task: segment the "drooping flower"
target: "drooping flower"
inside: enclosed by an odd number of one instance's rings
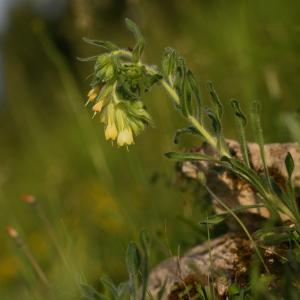
[[[101,111],[103,107],[104,101],[102,100],[98,101],[93,107],[93,109],[92,107],[93,112],[97,113],[101,112]]]
[[[121,131],[119,132],[117,140],[118,145],[121,146],[130,145],[134,143],[132,131],[130,127],[126,127]]]
[[[87,105],[89,102],[93,102],[97,97],[100,91],[100,87],[98,84],[97,86],[93,88],[89,91],[87,95],[88,97]]]
[[[105,136],[107,140],[112,139],[110,140],[114,140],[117,138],[118,132],[117,127],[115,121],[115,105],[111,101],[107,106],[103,116],[102,118],[102,122],[106,124],[107,124],[105,131]]]
[[[115,140],[117,138],[118,134],[117,128],[115,124],[116,123],[111,123],[111,124],[109,123],[106,127],[105,132],[105,136],[106,140],[110,140],[108,139]]]

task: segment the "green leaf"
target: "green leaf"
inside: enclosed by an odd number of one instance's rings
[[[150,244],[150,240],[148,234],[146,230],[142,230],[140,234],[140,241],[143,249],[145,253],[149,251],[148,250]]]
[[[212,82],[209,81],[207,84],[212,101],[216,109],[216,113],[219,119],[221,120],[223,115],[223,106],[219,98],[218,94],[217,94]]]
[[[272,187],[271,180],[268,169],[265,154],[264,145],[264,141],[262,128],[260,118],[260,114],[261,108],[260,103],[256,102],[253,102],[251,109],[251,114],[254,132],[254,134],[257,140],[258,145],[259,143],[260,154],[263,166],[265,176],[267,180],[269,191],[272,191]]]
[[[235,114],[239,132],[239,136],[241,147],[243,159],[244,161],[250,169],[250,163],[248,151],[248,147],[246,137],[245,131],[245,127],[247,123],[247,119],[240,107],[240,105],[238,101],[233,99],[231,102],[231,104]]]
[[[196,118],[197,116],[200,120],[201,123],[202,115],[202,102],[201,98],[200,89],[198,84],[196,81],[194,76],[190,70],[188,70],[186,75],[186,79],[188,82],[192,92],[195,98],[196,102]]]
[[[231,103],[232,107],[234,110],[235,115],[240,121],[244,127],[247,125],[247,119],[245,115],[242,111],[240,105],[240,104],[237,100],[233,99],[232,101],[231,99]]]
[[[164,74],[167,78],[168,81],[172,80],[171,76],[174,76],[175,71],[177,62],[176,63],[177,57],[177,51],[173,48],[168,47],[167,49],[166,47],[162,58],[162,69]],[[169,82],[172,84],[173,84],[173,82]]]
[[[130,242],[127,248],[126,261],[127,268],[129,273],[132,274],[137,274],[139,269],[140,263],[140,254],[137,246],[136,243],[132,242]]]
[[[202,221],[199,222],[200,225],[216,225],[222,223],[226,219],[227,215],[219,214],[220,215],[215,215],[207,218],[206,220]]]
[[[102,284],[103,285],[105,290],[113,300],[118,300],[118,293],[117,288],[114,284],[110,278],[106,277],[102,277],[100,280]]]
[[[109,51],[119,50],[119,47],[113,43],[109,41],[96,40],[83,37],[83,41],[87,43],[98,47],[103,48]]]
[[[141,263],[141,267],[142,287],[142,295],[141,300],[144,300],[146,297],[147,288],[148,274],[148,254],[150,241],[147,233],[144,229],[140,234],[140,242],[142,247],[143,253],[143,255]]]
[[[206,112],[208,116],[211,120],[212,121],[212,125],[214,132],[217,137],[220,135],[221,131],[221,125],[220,120],[216,114],[210,109],[208,109],[207,107]]]
[[[227,147],[224,140],[222,132],[222,127],[221,120],[218,115],[213,111],[210,109],[206,109],[206,113],[211,120],[212,121],[212,125],[215,135],[217,139],[217,147],[219,150],[220,153],[221,151],[221,147],[222,145],[225,149]]]
[[[126,264],[129,275],[130,293],[132,295],[133,299],[136,299],[139,283],[139,270],[141,263],[141,258],[139,250],[135,242],[130,242],[127,248],[126,259]]]
[[[211,225],[216,225],[222,222],[228,217],[232,214],[229,212],[223,212],[225,213],[217,214],[213,215],[204,220],[199,222],[199,224],[204,225],[208,224],[207,223]],[[256,204],[254,205],[247,205],[239,206],[230,210],[238,214],[252,208],[261,208],[266,206],[262,204]]]
[[[173,140],[174,144],[178,144],[179,142],[179,137],[183,134],[189,134],[201,136],[200,132],[194,127],[192,126],[190,126],[188,127],[176,130],[176,132]]]
[[[192,114],[192,92],[188,81],[186,79],[184,74],[184,78],[182,84],[181,96],[182,104],[181,102],[182,112],[185,117]]]
[[[237,175],[249,182],[263,197],[266,195],[266,187],[264,182],[257,172],[248,167],[240,161],[234,158],[224,157],[222,157],[221,160],[222,162],[226,162],[225,164],[221,164],[226,168],[227,168],[232,171]]]
[[[240,290],[241,290],[239,286],[235,283],[234,283],[230,285],[228,289],[228,293],[229,297],[232,297],[240,294]]]
[[[145,41],[143,36],[137,24],[128,18],[125,19],[125,20],[127,28],[132,32],[136,40],[136,45],[134,46],[133,53],[133,58],[135,62],[138,62],[140,59],[142,55],[145,45]]]
[[[295,167],[294,161],[292,156],[290,152],[288,152],[288,154],[286,156],[285,160],[285,164],[289,179],[290,180],[294,171]]]
[[[121,300],[125,300],[129,299],[129,287],[128,282],[124,282],[120,283],[117,289],[118,298],[116,299]]]
[[[262,243],[266,245],[275,245],[280,244],[284,242],[289,241],[294,238],[293,232],[294,234],[295,229],[288,226],[277,226],[279,227],[274,227],[265,229],[261,229],[257,230],[254,234],[254,236],[257,241]]]
[[[77,57],[77,60],[84,62],[88,62],[95,61],[98,59],[98,56],[94,56],[85,58]]]
[[[215,158],[210,156],[202,153],[184,152],[167,152],[169,153],[165,153],[165,155],[167,158],[179,161],[194,161],[192,160],[198,161],[196,160],[203,161],[209,161],[217,163],[220,162]]]

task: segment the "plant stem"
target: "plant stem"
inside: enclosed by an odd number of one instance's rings
[[[176,92],[165,80],[161,80],[161,82],[163,86],[167,91],[169,95],[170,95],[177,105],[180,105],[180,100],[177,93]]]
[[[205,183],[204,186],[205,188],[211,196],[229,213],[234,217],[244,231],[247,236],[251,242],[253,247],[257,254],[266,271],[266,272],[270,274],[270,271],[268,267],[265,263],[263,258],[257,246],[250,233],[243,222],[241,220],[230,207],[229,207],[210,189]]]
[[[196,118],[190,115],[189,117],[188,115],[188,119],[195,127],[201,134],[208,143],[215,149],[220,151],[221,156],[225,156],[230,157],[230,155],[227,150],[226,150],[222,144],[218,148],[218,144],[216,139],[204,128]]]

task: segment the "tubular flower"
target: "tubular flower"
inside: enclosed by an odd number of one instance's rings
[[[108,139],[115,140],[117,138],[118,134],[117,128],[115,124],[116,123],[110,123],[112,124],[108,124],[105,130],[105,136],[106,140],[110,140]]]
[[[105,136],[106,140],[110,140],[108,139],[114,140],[117,138],[118,132],[117,127],[115,121],[115,106],[112,102],[108,104],[106,110],[106,116],[103,116],[103,122],[107,124],[105,131]]]
[[[88,92],[87,97],[88,95],[88,99],[87,103],[92,102],[96,99],[100,91],[100,87],[98,86],[97,86],[93,88]]]
[[[93,112],[97,113],[101,112],[102,108],[103,108],[104,100],[101,100],[95,104],[92,109],[93,111]]]
[[[116,140],[118,146],[126,146],[134,144],[134,135],[138,135],[145,127],[148,124],[152,123],[151,117],[149,115],[142,106],[142,104],[137,102],[135,103],[123,100],[121,100],[114,95],[114,98],[110,97],[108,103],[103,105],[100,113],[101,121],[105,126],[105,136],[106,140]]]
[[[117,142],[119,146],[130,145],[134,143],[132,131],[130,127],[127,127],[120,131],[118,135]]]

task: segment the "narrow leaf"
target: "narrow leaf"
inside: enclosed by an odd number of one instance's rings
[[[290,180],[294,171],[295,167],[294,161],[292,156],[290,152],[288,152],[288,154],[286,156],[285,160],[285,164],[289,179]]]
[[[167,158],[179,161],[194,161],[192,160],[198,161],[196,160],[203,161],[209,161],[217,163],[220,161],[215,158],[210,156],[202,153],[182,152],[167,152],[169,153],[165,153],[165,155]]]
[[[212,82],[209,81],[207,84],[212,101],[216,108],[216,112],[218,116],[218,117],[221,121],[223,114],[223,106],[217,93],[214,87]]]
[[[240,103],[236,100],[232,99],[231,104],[235,114],[236,120],[237,125],[239,133],[241,147],[243,159],[249,168],[250,166],[250,162],[249,158],[248,149],[245,131],[245,127],[247,123],[247,119],[240,107]]]
[[[132,32],[135,38],[136,42],[136,44],[133,50],[133,55],[134,61],[138,62],[140,59],[144,49],[145,45],[145,41],[143,36],[139,28],[135,22],[128,18],[125,19],[125,20],[127,28]]]
[[[251,110],[252,122],[253,124],[254,134],[256,138],[259,145],[260,153],[263,166],[264,172],[268,185],[270,192],[272,189],[271,179],[270,177],[267,165],[265,154],[264,145],[264,141],[262,128],[259,114],[261,109],[260,104],[257,102],[253,102]]]
[[[96,40],[83,37],[83,41],[89,44],[105,49],[109,51],[119,50],[119,47],[113,43],[109,41]]]
[[[174,137],[174,144],[178,144],[179,142],[179,137],[184,134],[189,134],[201,136],[200,132],[194,127],[192,126],[190,126],[185,128],[179,129],[177,130]]]
[[[194,76],[190,70],[188,70],[186,77],[186,78],[189,83],[191,89],[196,101],[196,117],[199,118],[200,122],[202,121],[202,102],[200,93],[200,89],[198,84],[196,81]]]

